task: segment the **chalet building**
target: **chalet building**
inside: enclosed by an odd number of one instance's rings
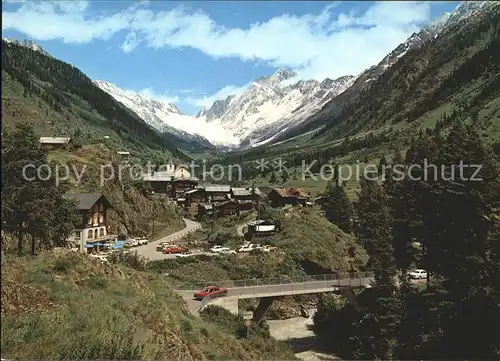
[[[117,151],[117,154],[120,155],[122,162],[123,165],[130,165],[130,159],[131,153],[127,151]]]
[[[196,189],[192,189],[185,192],[183,198],[185,198],[185,204],[184,202],[185,207],[191,207],[192,205],[196,205],[205,202],[205,198],[204,189],[202,188],[194,188]]]
[[[173,178],[171,182],[171,192],[170,196],[174,199],[185,198],[184,196],[185,192],[193,190],[197,187],[198,183],[198,178],[194,177],[187,178]]]
[[[149,184],[154,192],[168,195],[174,199],[181,197],[186,191],[196,188],[199,182],[196,177],[192,177],[186,165],[180,165],[176,167],[174,164],[167,164],[159,167],[159,171],[154,172],[151,174],[147,174],[143,176],[143,180]]]
[[[100,194],[90,193],[76,193],[72,194],[66,194],[63,198],[76,201],[77,207],[80,214],[80,221],[75,226],[75,230],[68,240],[81,250],[79,252],[85,252],[89,249],[96,248],[104,242],[115,240],[117,235],[108,234],[107,225],[107,216],[108,210],[113,207],[104,196]]]
[[[231,187],[228,185],[209,185],[211,186],[207,186],[203,187],[205,196],[205,201],[210,202],[220,202],[227,201],[231,196]]]
[[[247,235],[251,237],[260,237],[271,236],[275,234],[277,230],[276,224],[272,221],[258,220],[253,220],[255,221],[248,222],[247,225],[248,228]]]
[[[249,213],[255,210],[255,204],[253,200],[234,200],[237,202],[238,206],[238,213],[241,214]]]
[[[269,193],[268,198],[270,203],[272,207],[281,207],[287,205],[306,205],[309,197],[308,196],[303,189],[297,188],[275,188]]]
[[[155,193],[166,194],[171,194],[171,182],[173,177],[173,173],[166,171],[162,171],[160,172],[155,172],[152,174],[144,175],[143,180],[149,184],[151,188]]]
[[[69,137],[40,137],[39,142],[39,143],[43,148],[48,149],[67,149],[72,142],[72,139]]]
[[[233,200],[229,200],[223,203],[222,203],[216,207],[217,213],[219,217],[221,217],[235,215],[239,214],[239,210],[237,201]]]
[[[231,195],[233,199],[240,200],[250,200],[256,202],[260,200],[261,196],[261,192],[259,188],[256,188],[249,187],[245,188],[231,188]]]
[[[200,217],[206,216],[207,217],[212,217],[214,214],[214,205],[212,204],[198,204],[197,208],[198,208],[197,216]]]

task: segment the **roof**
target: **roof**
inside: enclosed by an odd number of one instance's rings
[[[70,142],[72,138],[68,137],[40,137],[39,142],[39,143],[46,144],[66,144]]]
[[[253,201],[251,200],[237,200],[236,199],[237,203],[242,204],[253,204]]]
[[[69,193],[65,195],[64,194],[64,198],[70,200],[77,200],[77,206],[79,210],[87,210],[91,209],[94,204],[100,199],[103,198],[105,202],[108,206],[112,206],[109,202],[102,194],[92,193]]]
[[[154,172],[152,175],[148,174],[144,175],[143,180],[146,181],[171,181],[174,176],[174,172],[164,171],[162,172]]]
[[[247,223],[248,226],[254,226],[262,224],[272,224],[272,222],[271,221],[259,220],[254,220]]]
[[[274,231],[276,226],[274,225],[259,225],[255,227],[255,231],[260,232],[265,232]]]
[[[213,205],[211,204],[200,204],[200,208],[201,207],[207,210],[211,210],[213,209]]]
[[[192,194],[198,192],[199,192],[202,190],[198,188],[197,189],[193,189],[185,192],[185,194]]]
[[[273,188],[273,191],[276,191],[281,197],[286,198],[308,198],[308,197],[304,190],[300,188]]]
[[[228,193],[231,191],[231,187],[228,185],[214,185],[210,186],[204,186],[205,192],[224,192]]]
[[[252,194],[252,188],[250,187],[246,187],[248,188],[233,188],[231,189],[232,193],[236,196],[251,196]],[[255,193],[256,195],[260,195],[261,193],[259,188],[254,188]]]
[[[123,155],[130,155],[130,152],[126,151],[117,151],[118,154]]]
[[[184,177],[186,178],[180,177],[176,177],[171,180],[174,182],[187,181],[192,182],[196,182],[196,183],[200,180],[196,177]]]
[[[223,194],[225,195],[212,195],[211,197],[212,201],[226,201],[230,199],[229,195],[227,194]]]

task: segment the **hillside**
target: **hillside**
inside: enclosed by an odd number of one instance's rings
[[[180,139],[170,134],[162,135],[153,129],[134,113],[92,83],[90,79],[79,70],[71,65],[53,58],[38,50],[15,43],[2,40],[2,125],[6,130],[19,121],[32,123],[37,133],[42,136],[71,136],[76,143],[87,144],[103,142],[104,136],[110,137],[105,140],[115,147],[135,153],[165,155],[187,160],[187,156],[177,148],[187,145]]]
[[[481,123],[487,136],[497,140],[500,134],[498,121],[500,110],[498,99],[500,92],[500,58],[499,54],[500,34],[499,30],[500,6],[491,5],[486,9],[472,17],[456,20],[453,16],[438,36],[425,39],[417,46],[410,49],[394,64],[366,87],[357,91],[355,86],[333,100],[309,121],[310,126],[301,131],[311,130],[311,124],[323,127],[309,143],[320,144],[339,138],[390,127],[411,129],[433,127],[439,119],[452,117],[465,119],[469,116],[475,122]]]
[[[78,253],[64,253],[43,253],[34,258],[2,258],[2,326],[4,331],[2,335],[2,358],[11,359],[94,360],[183,360],[236,359],[241,360],[294,359],[294,355],[285,343],[255,335],[249,339],[238,339],[236,333],[232,333],[213,322],[205,322],[191,315],[182,299],[176,295],[165,277],[157,276],[116,264],[103,265]]]

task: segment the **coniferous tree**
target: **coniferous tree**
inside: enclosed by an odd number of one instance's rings
[[[337,182],[330,180],[327,185],[327,188],[323,196],[325,198],[321,208],[325,211],[326,218],[331,222],[335,224],[346,233],[351,233],[352,229],[353,207],[345,191],[345,188]]]
[[[272,172],[270,177],[269,182],[272,184],[276,184],[277,181],[276,176],[274,172]]]
[[[393,359],[396,346],[396,339],[399,320],[399,302],[395,294],[396,289],[395,280],[397,269],[390,240],[391,236],[391,216],[389,206],[389,201],[382,188],[376,181],[361,179],[361,188],[356,207],[358,218],[361,222],[356,226],[356,232],[359,240],[364,246],[370,258],[368,267],[374,271],[375,282],[366,299],[364,312],[367,312],[357,327],[357,347],[355,357],[361,359]]]
[[[31,253],[35,253],[35,247],[38,242],[45,248],[63,244],[68,237],[76,220],[76,206],[71,202],[63,199],[64,187],[57,187],[49,173],[53,168],[48,165],[46,153],[38,147],[38,140],[30,126],[24,123],[19,123],[13,132],[5,135],[2,151],[2,220],[7,231],[16,235],[18,242],[18,253],[22,254],[26,237],[31,239]]]

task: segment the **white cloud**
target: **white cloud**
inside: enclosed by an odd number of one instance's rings
[[[242,86],[238,86],[232,85],[226,86],[215,93],[209,96],[204,96],[195,98],[193,97],[186,98],[184,101],[190,104],[195,105],[199,107],[211,106],[216,100],[226,99],[230,95],[240,95],[249,87],[251,83],[248,83]]]
[[[147,98],[161,101],[166,102],[171,104],[175,104],[179,102],[179,97],[166,94],[167,93],[157,93],[151,88],[146,88],[139,91],[138,92],[138,93]]]
[[[355,75],[379,61],[425,22],[430,20],[432,2],[377,2],[363,13],[341,13],[335,3],[326,7],[321,13],[298,16],[286,14],[273,18],[266,22],[249,24],[248,28],[228,28],[214,22],[208,14],[198,11],[187,11],[182,6],[169,11],[151,11],[145,2],[135,4],[121,11],[105,16],[90,16],[87,2],[47,2],[29,2],[18,5],[17,11],[2,11],[2,30],[15,29],[37,40],[47,40],[60,39],[68,43],[86,43],[97,39],[107,40],[114,36],[122,36],[122,51],[127,52],[134,51],[140,43],[155,49],[165,47],[180,49],[187,47],[197,49],[214,58],[236,57],[244,61],[255,60],[264,61],[274,66],[291,68],[299,73],[299,78],[321,80],[326,77],[335,78],[348,74]],[[206,105],[216,99],[221,99],[248,86],[231,85],[221,89],[215,94],[197,99],[188,99],[192,104]]]

